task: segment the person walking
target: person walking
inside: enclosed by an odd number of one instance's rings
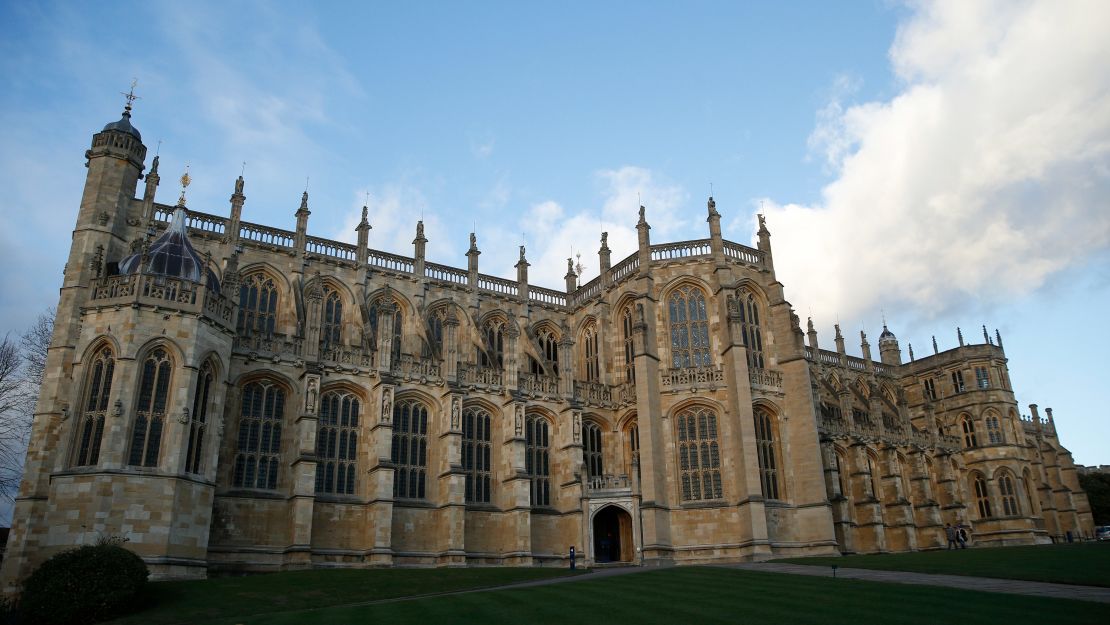
[[[950,524],[945,524],[945,533],[947,540],[947,549],[951,550],[957,547],[957,536],[956,529]]]
[[[967,549],[968,535],[962,523],[957,529],[957,538],[959,545],[961,549]]]

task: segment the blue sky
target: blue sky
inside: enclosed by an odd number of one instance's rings
[[[158,201],[173,203],[177,174],[190,165],[189,207],[225,215],[234,180],[246,162],[246,220],[289,228],[308,178],[311,234],[353,241],[360,206],[370,205],[371,247],[409,255],[416,220],[424,216],[431,260],[464,267],[468,231],[477,230],[483,272],[514,277],[517,244],[527,245],[533,283],[559,289],[568,256],[581,252],[587,280],[597,274],[598,233],[608,229],[616,260],[633,251],[637,196],[643,200],[655,241],[705,237],[705,199],[711,184],[731,240],[751,242],[755,211],[766,210],[780,279],[802,319],[812,314],[824,345],[832,345],[832,324],[839,320],[854,354],[860,328],[876,343],[883,313],[905,347],[927,355],[933,333],[942,349],[955,346],[957,325],[970,340],[981,340],[981,324],[1002,330],[1019,403],[1054,407],[1063,440],[1082,464],[1110,463],[1101,325],[1110,297],[1110,74],[1110,16],[1103,2],[992,2],[920,4],[887,2],[743,3],[724,2],[500,3],[2,3],[0,118],[7,138],[0,147],[0,254],[9,270],[0,277],[0,330],[18,332],[55,299],[84,176],[83,154],[94,131],[118,117],[130,79],[139,81],[133,120],[151,150],[160,149],[163,179]]]

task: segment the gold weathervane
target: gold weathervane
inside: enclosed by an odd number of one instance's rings
[[[179,180],[182,188],[178,203],[179,206],[185,206],[186,189],[191,183],[191,178],[189,175],[189,166],[186,164],[186,170]]]

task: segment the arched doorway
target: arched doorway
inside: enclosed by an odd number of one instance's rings
[[[632,519],[628,512],[614,505],[610,505],[595,513],[593,520],[593,535],[594,561],[598,563],[621,562],[631,562],[633,558],[633,544]]]

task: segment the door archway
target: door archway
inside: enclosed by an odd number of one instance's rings
[[[593,554],[595,563],[629,562],[633,560],[634,548],[632,526],[632,519],[628,512],[616,505],[610,505],[603,508],[593,516]]]

